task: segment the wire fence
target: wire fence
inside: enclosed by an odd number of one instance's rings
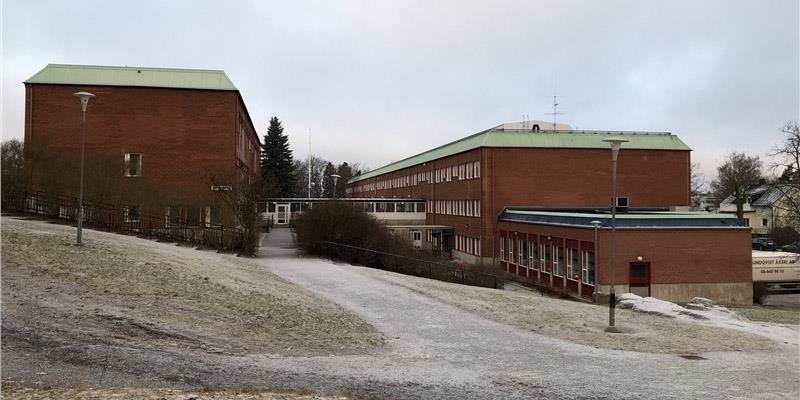
[[[220,225],[150,213],[126,207],[104,204],[98,204],[83,201],[83,226],[107,231],[134,234],[151,239],[176,242],[182,242],[224,251],[242,251],[244,243],[242,230],[235,228],[224,227]],[[2,191],[2,210],[7,211],[39,215],[77,223],[78,207],[78,198],[41,192],[24,192]]]
[[[465,285],[493,288],[501,288],[502,282],[496,275],[460,268],[427,260],[373,250],[365,248],[327,241],[319,242],[324,249],[324,253],[335,259],[345,260],[352,263],[399,273]]]

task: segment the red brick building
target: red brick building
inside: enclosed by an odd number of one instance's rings
[[[599,298],[608,293],[610,279],[609,226],[611,190],[611,150],[603,139],[619,135],[628,140],[620,150],[617,171],[617,195],[623,211],[631,210],[619,221],[637,221],[642,224],[620,230],[616,274],[620,293],[631,290],[668,300],[687,301],[693,296],[704,296],[731,303],[747,303],[752,301],[749,231],[732,219],[683,214],[655,214],[688,207],[690,203],[690,148],[671,133],[574,131],[570,130],[508,129],[515,124],[505,124],[388,165],[351,179],[346,192],[351,197],[426,199],[426,225],[451,227],[440,236],[427,238],[456,257],[471,264],[493,265],[521,279],[543,284],[584,297]],[[549,209],[563,220],[553,220],[553,216],[513,218],[514,209]],[[591,220],[601,220],[597,242]],[[582,270],[588,261],[594,262],[591,273]],[[583,215],[573,215],[576,209],[583,210]],[[647,279],[635,275],[644,272]]]
[[[668,208],[690,205],[690,149],[676,136],[666,133],[575,131],[545,131],[526,129],[506,129],[500,126],[476,134],[363,174],[350,180],[346,193],[351,197],[427,199],[427,224],[452,226],[452,235],[444,240],[443,247],[452,250],[455,257],[474,263],[490,264],[498,246],[495,239],[497,215],[507,207],[559,207],[608,208],[611,196],[611,156],[608,144],[601,140],[613,135],[621,135],[630,141],[623,146],[618,162],[618,197],[626,198],[630,208]]]
[[[25,148],[29,161],[29,189],[72,194],[77,193],[81,108],[73,93],[85,90],[96,95],[89,103],[86,115],[85,151],[87,168],[85,189],[87,200],[123,204],[134,210],[162,211],[171,217],[211,223],[226,222],[219,195],[239,180],[252,182],[259,172],[260,141],[240,93],[223,71],[155,68],[58,65],[50,64],[26,81]]]
[[[695,296],[708,297],[725,304],[752,304],[752,268],[750,244],[750,230],[732,215],[697,213],[631,211],[618,214],[616,224],[617,244],[615,284],[617,294],[629,292],[675,302],[688,302]],[[608,211],[586,210],[505,209],[498,218],[499,240],[499,267],[519,280],[540,284],[586,298],[609,293],[611,270],[611,215]]]

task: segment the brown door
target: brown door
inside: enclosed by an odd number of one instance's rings
[[[650,297],[650,262],[631,262],[629,265],[629,276],[630,292],[643,297]]]

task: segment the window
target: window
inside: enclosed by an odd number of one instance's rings
[[[136,177],[141,176],[141,154],[137,153],[126,153],[124,158],[125,162],[125,177]]]
[[[426,211],[426,203],[422,202],[418,202],[420,203],[416,203],[416,212],[419,213],[425,213]]]
[[[519,265],[526,266],[527,268],[528,264],[528,260],[526,252],[527,248],[527,242],[524,240],[519,240],[518,245]]]
[[[568,278],[575,280],[580,280],[580,270],[578,250],[572,248],[568,248],[568,260],[567,258],[568,266]]]
[[[474,164],[475,171],[474,172],[474,177],[476,178],[480,178],[480,161],[476,161]]]
[[[750,226],[749,218],[744,218],[743,221],[745,226]]]
[[[507,245],[508,245],[508,259],[510,263],[516,264],[516,259],[514,251],[514,239],[509,237]]]
[[[551,264],[552,260],[551,253],[551,246],[546,243],[542,243],[541,246],[540,263],[542,271],[547,272],[551,272]]]
[[[764,218],[762,220],[762,226],[765,226],[765,228],[768,224],[768,219]]]
[[[396,212],[405,212],[406,210],[405,203],[400,202],[395,204],[396,208]]]
[[[535,242],[531,241],[530,244],[530,250],[529,254],[530,262],[530,267],[534,269],[538,269],[538,244]]]
[[[593,251],[583,251],[583,282],[589,284],[595,284],[595,274],[594,255]]]
[[[139,222],[140,212],[138,206],[133,205],[129,205],[124,207],[123,211],[124,215],[124,221],[134,223]]]
[[[563,247],[554,245],[554,275],[559,276],[564,276],[564,254]]]
[[[500,257],[501,261],[505,261],[506,260],[505,255],[505,238],[503,237],[501,237],[500,242]]]
[[[216,206],[211,206],[208,210],[208,223],[211,225],[220,225],[221,223],[221,211],[220,207]]]

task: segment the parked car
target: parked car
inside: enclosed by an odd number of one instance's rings
[[[775,250],[776,248],[775,242],[771,238],[765,237],[757,237],[752,239],[752,249],[759,250]]]
[[[781,248],[782,251],[796,253],[800,253],[800,241],[796,241],[796,242],[785,245]]]

